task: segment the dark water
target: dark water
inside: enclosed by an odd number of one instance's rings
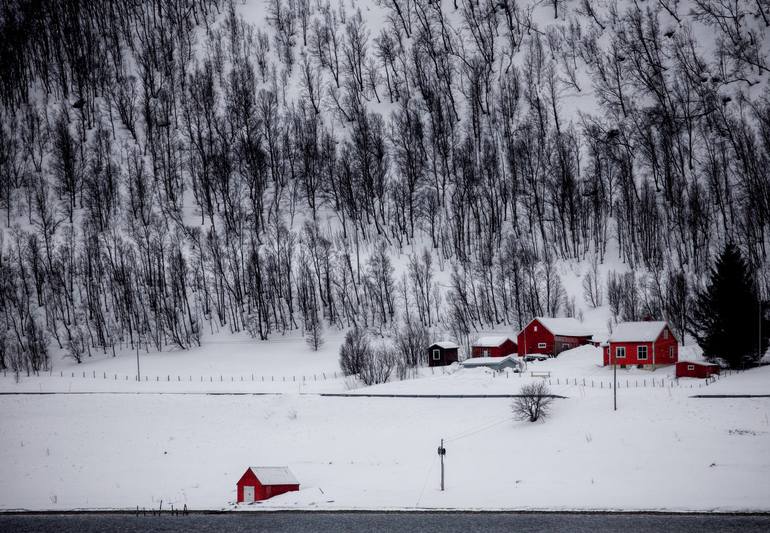
[[[0,533],[11,532],[17,533],[53,531],[57,533],[82,532],[182,532],[191,531],[214,532],[361,532],[368,533],[391,532],[461,533],[516,532],[544,532],[564,531],[580,533],[623,532],[680,532],[684,533],[731,532],[770,532],[770,515],[671,515],[575,514],[445,513],[318,513],[263,513],[193,514],[186,516],[162,516],[158,517],[115,514],[24,515],[0,515]]]

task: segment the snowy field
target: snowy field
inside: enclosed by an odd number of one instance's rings
[[[219,381],[137,381],[43,376],[0,379],[0,391],[168,392],[197,394],[9,395],[0,396],[0,465],[0,505],[3,509],[144,508],[167,506],[212,509],[411,509],[434,508],[487,509],[770,510],[770,398],[730,399],[696,399],[693,394],[770,394],[770,366],[724,377],[706,387],[702,380],[673,380],[673,368],[619,370],[618,411],[612,412],[611,369],[600,366],[600,350],[583,346],[546,362],[530,363],[524,375],[497,374],[485,369],[424,369],[418,378],[363,389],[344,379],[304,382]],[[298,338],[263,353],[246,344],[228,344],[222,353],[233,353],[229,376],[248,375],[261,368],[282,376],[335,372],[337,344],[333,340],[318,354],[309,352]],[[509,399],[345,398],[317,396],[318,392],[396,394],[515,394],[523,383],[539,379],[530,374],[549,372],[553,391],[568,398],[555,402],[552,419],[534,424],[511,421]],[[249,506],[234,506],[236,481],[248,465],[288,465],[302,483],[302,490]],[[132,358],[124,355],[77,366],[77,372],[130,373]],[[173,353],[144,356],[145,372],[162,373],[179,366]],[[438,491],[439,472],[436,449],[441,438],[446,439],[447,491]],[[211,350],[184,358],[188,373],[201,373],[211,358]],[[262,396],[209,396],[201,392],[269,392],[282,394]]]
[[[7,396],[0,398],[2,412],[0,500],[4,509],[130,508],[186,505],[190,508],[233,508],[236,482],[247,464],[289,465],[301,482],[302,490],[245,508],[364,509],[421,508],[500,509],[563,509],[770,510],[770,422],[770,399],[694,399],[670,389],[623,391],[618,412],[612,412],[610,392],[575,390],[572,397],[556,402],[552,419],[538,424],[510,421],[508,400],[488,399],[325,398],[295,395],[267,396],[138,395],[128,403],[123,395]],[[447,439],[447,491],[438,492],[439,471],[435,450],[441,437]]]

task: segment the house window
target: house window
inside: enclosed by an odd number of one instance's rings
[[[672,359],[674,358],[674,348],[673,346],[669,346],[669,358]]]
[[[441,359],[440,354],[440,350],[438,349],[434,349],[432,355],[434,361],[438,361]]]
[[[626,352],[625,347],[619,347],[616,347],[616,355],[615,353],[616,358],[625,358],[626,356]]]
[[[533,328],[534,332],[537,332],[538,331],[538,327],[536,324]]]
[[[695,366],[690,364],[687,365],[687,370],[694,370],[695,368]]]
[[[563,343],[562,346],[562,350],[566,350],[570,349],[570,344],[566,343]]]
[[[669,337],[669,332],[667,328],[665,328],[663,334],[664,339],[666,339],[666,341]]]
[[[487,349],[483,349],[482,352],[482,356],[487,357],[489,356],[489,350]]]
[[[638,346],[637,349],[637,359],[640,360],[647,360],[648,358],[648,347],[646,346]]]
[[[541,349],[545,349],[546,347],[546,343],[542,342],[538,343],[538,348]]]

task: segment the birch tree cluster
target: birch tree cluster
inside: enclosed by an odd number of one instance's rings
[[[0,367],[34,371],[48,368],[51,349],[63,350],[78,361],[94,353],[194,347],[206,333],[246,331],[260,340],[292,330],[307,331],[311,348],[320,347],[322,328],[359,328],[377,333],[443,329],[462,340],[481,328],[506,324],[519,328],[535,315],[574,315],[582,308],[609,305],[616,319],[667,318],[678,332],[685,332],[694,291],[702,285],[716,253],[732,242],[741,249],[765,299],[770,291],[770,107],[767,2],[571,0],[545,3],[522,0],[380,0],[360,3],[331,0],[267,0],[259,17],[245,17],[254,6],[220,0],[66,1],[8,0],[0,11],[0,211],[4,219],[0,260]],[[583,301],[567,298],[562,277],[564,264],[581,264]],[[608,263],[628,265],[622,274],[601,267]]]

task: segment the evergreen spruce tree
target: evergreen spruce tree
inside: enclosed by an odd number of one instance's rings
[[[742,368],[757,361],[766,350],[770,323],[760,311],[759,297],[753,274],[744,260],[738,247],[733,244],[728,244],[712,269],[710,281],[705,290],[698,293],[694,308],[691,331],[704,351],[704,356],[711,361],[721,358],[732,368]],[[759,344],[759,323],[761,314],[763,316],[761,350]]]

